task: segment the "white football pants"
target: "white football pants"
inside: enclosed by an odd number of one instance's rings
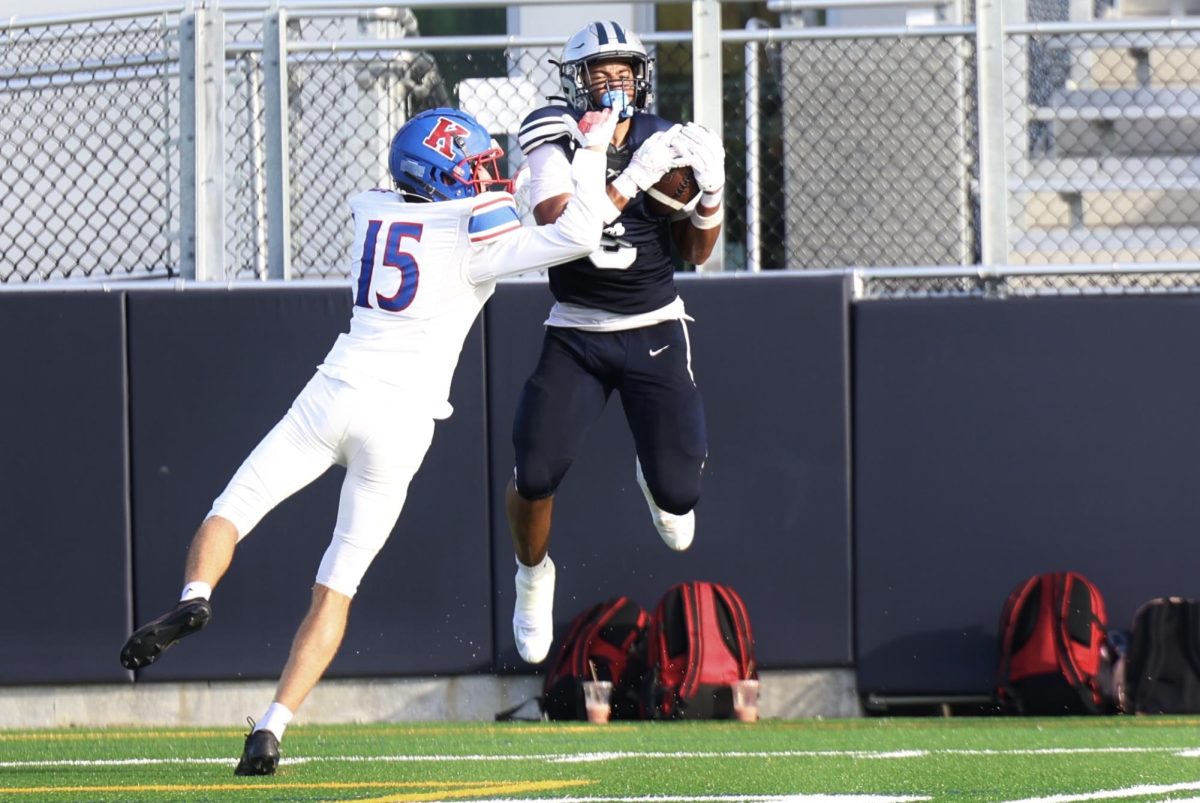
[[[356,388],[318,372],[296,398],[286,415],[252,451],[214,504],[208,516],[219,515],[235,525],[239,540],[245,537],[272,508],[337,464],[346,468],[332,540],[319,566],[315,581],[352,598],[368,567],[389,536],[402,509],[410,481],[423,460],[432,439],[434,422],[428,413],[407,411],[398,397]]]

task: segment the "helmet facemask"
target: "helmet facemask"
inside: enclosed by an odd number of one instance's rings
[[[558,68],[564,98],[569,105],[582,112],[617,107],[613,105],[602,105],[594,95],[594,71],[597,64],[619,62],[627,64],[633,74],[632,85],[625,94],[629,102],[617,110],[624,118],[636,113],[649,111],[653,101],[652,89],[654,60],[650,58],[638,37],[615,22],[595,22],[586,26],[571,37],[564,46],[561,60],[551,60]]]
[[[455,182],[465,184],[471,187],[474,195],[489,191],[513,192],[513,180],[503,178],[499,163],[505,151],[492,139],[492,147],[480,153],[468,156],[459,162],[449,175]]]

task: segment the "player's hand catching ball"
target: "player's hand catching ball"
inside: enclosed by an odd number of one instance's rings
[[[671,143],[684,164],[691,165],[701,192],[711,194],[721,191],[725,182],[724,162],[725,154],[722,140],[708,129],[698,124],[690,122],[685,126],[681,127]]]
[[[657,132],[645,140],[632,155],[630,162],[621,175],[630,178],[639,190],[645,190],[654,184],[668,171],[683,164],[672,143],[683,127],[678,124],[669,129]]]

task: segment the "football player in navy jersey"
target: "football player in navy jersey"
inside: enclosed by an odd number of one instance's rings
[[[515,472],[506,490],[506,507],[517,560],[514,636],[519,655],[531,664],[544,660],[552,643],[555,567],[548,554],[554,494],[611,393],[618,390],[636,446],[635,474],[658,532],[670,549],[685,550],[692,543],[707,441],[703,404],[692,373],[686,310],[675,289],[672,245],[686,262],[703,263],[711,254],[723,221],[724,150],[720,138],[698,124],[677,125],[650,113],[653,62],[637,36],[616,22],[592,22],[566,42],[558,66],[566,105],[551,105],[532,112],[522,124],[518,137],[530,171],[530,204],[539,225],[557,219],[573,195],[566,173],[575,146],[565,121],[597,109],[611,108],[621,117],[607,151],[608,201],[601,247],[548,277],[554,299],[538,364],[522,390],[514,420]],[[692,204],[664,217],[646,206],[646,192],[668,169],[689,164],[701,191]]]
[[[237,545],[273,507],[336,464],[347,467],[332,538],[316,573],[310,608],[296,634],[273,701],[246,738],[236,775],[274,774],[284,729],[336,654],[346,627],[350,604],[367,569],[395,526],[410,482],[431,443],[435,420],[450,417],[449,388],[465,337],[500,276],[554,266],[586,254],[599,246],[605,200],[603,153],[618,120],[615,112],[594,112],[567,125],[579,145],[569,167],[574,196],[565,213],[550,226],[522,227],[508,181],[499,181],[495,165],[502,152],[476,119],[456,109],[438,108],[414,116],[395,134],[389,154],[389,169],[396,188],[364,191],[348,200],[356,231],[350,258],[354,302],[349,331],[341,334],[289,411],[243,462],[196,532],[187,555],[181,599],[174,608],[133,632],[119,654],[126,669],[145,669],[180,639],[205,628],[213,615],[209,597],[231,563]]]

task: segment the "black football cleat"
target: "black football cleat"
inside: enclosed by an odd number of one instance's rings
[[[178,603],[173,610],[157,618],[135,631],[128,639],[121,651],[120,660],[124,667],[131,670],[144,668],[155,662],[163,652],[182,638],[200,630],[208,624],[212,616],[212,609],[208,600],[197,598]]]
[[[253,731],[247,735],[242,755],[235,770],[235,775],[240,776],[274,775],[280,756],[278,739],[270,730],[264,730]]]

